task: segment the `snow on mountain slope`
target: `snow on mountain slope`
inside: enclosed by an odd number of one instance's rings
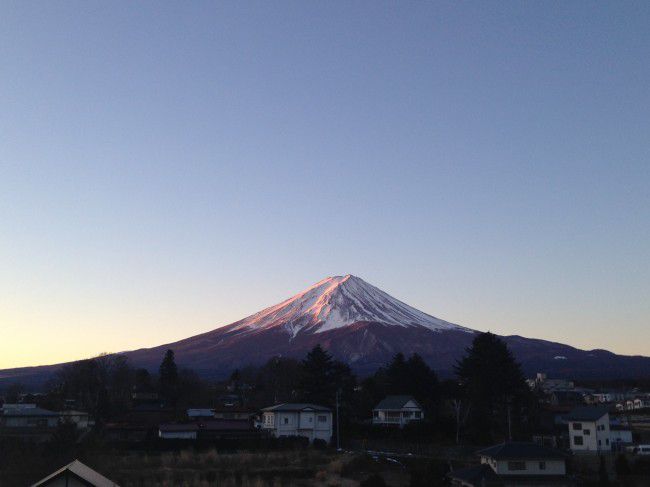
[[[281,327],[293,336],[302,331],[317,333],[333,330],[359,322],[374,322],[388,325],[404,327],[420,326],[432,330],[454,330],[473,331],[439,319],[422,312],[394,298],[356,276],[347,275],[329,277],[315,284],[304,291],[276,305],[263,310],[238,322],[233,329],[245,332]]]

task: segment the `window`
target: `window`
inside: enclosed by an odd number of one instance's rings
[[[318,422],[323,423],[327,422],[327,417],[324,415],[319,415],[318,418]]]
[[[508,470],[511,471],[521,471],[526,470],[526,466],[525,462],[521,461],[509,461],[508,464]]]
[[[572,439],[574,439],[574,444],[577,445],[583,445],[583,437],[581,436],[576,436]]]
[[[289,424],[289,419],[288,417],[284,417],[284,424]]]
[[[583,433],[585,436],[589,436],[590,434],[590,430],[586,429],[584,431],[583,429]]]
[[[313,423],[313,417],[310,416],[309,419],[309,423]]]
[[[607,437],[606,439],[605,442],[606,440],[606,445],[609,445],[610,443],[610,441]]]
[[[546,470],[546,462],[544,461],[540,461],[539,464],[539,470]]]
[[[582,423],[573,423],[572,429],[573,428],[575,430],[582,430]]]
[[[598,444],[600,447],[602,443],[600,439],[598,440]]]
[[[421,419],[421,413],[420,411],[416,411],[415,414],[415,418],[417,419]]]

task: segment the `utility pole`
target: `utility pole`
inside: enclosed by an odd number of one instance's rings
[[[507,411],[508,431],[508,440],[512,442],[512,432],[511,411],[511,405],[510,398],[508,398],[507,401]]]
[[[340,389],[337,389],[336,394],[336,429],[337,447],[337,451],[341,450],[340,449],[340,428],[339,405],[339,401]]]

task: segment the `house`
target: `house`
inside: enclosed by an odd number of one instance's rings
[[[562,379],[549,379],[545,373],[537,373],[535,379],[527,381],[531,388],[537,388],[547,393],[556,390],[570,390],[574,388],[574,382],[568,380]]]
[[[373,414],[372,423],[380,425],[394,425],[402,427],[411,422],[423,419],[424,413],[421,406],[412,396],[406,395],[392,395],[386,397],[373,408]]]
[[[222,419],[249,420],[256,416],[257,412],[245,407],[237,406],[233,406],[229,407],[218,407],[213,410],[214,414],[213,415],[215,419]]]
[[[32,487],[119,487],[117,484],[95,471],[78,460],[74,461],[41,480],[32,485]]]
[[[569,390],[557,389],[549,392],[549,401],[551,405],[556,406],[561,406],[576,407],[585,404],[584,394],[579,391],[573,389]]]
[[[633,408],[634,410],[650,408],[650,398],[644,397],[642,398],[635,398],[633,402]]]
[[[508,487],[533,485],[556,486],[574,486],[576,481],[566,475],[565,454],[559,451],[528,442],[506,442],[477,452],[481,461],[480,465],[453,471],[448,475],[453,486],[476,487],[499,486]]]
[[[613,450],[620,451],[626,447],[633,444],[633,437],[632,432],[630,428],[624,425],[616,425],[610,424],[610,439],[611,445]]]
[[[165,423],[170,423],[176,418],[176,414],[173,409],[161,408],[160,405],[138,405],[127,412],[119,416],[109,423],[105,425],[104,432],[105,437],[108,441],[127,442],[138,442],[159,437],[159,425]]]
[[[260,436],[259,430],[253,429],[251,420],[232,420],[210,419],[184,423],[168,423],[159,425],[159,438],[167,440],[242,440],[256,438]]]
[[[611,451],[611,443],[610,422],[608,410],[602,407],[579,407],[570,412],[565,418],[568,424],[570,441],[570,449],[575,453],[598,453],[607,451]]]
[[[176,424],[170,423],[168,424],[161,424],[159,427],[159,438],[164,439],[171,439],[176,440],[180,439],[185,440],[196,440],[198,435],[199,428],[198,424],[194,423]]]
[[[91,428],[95,424],[93,420],[88,413],[82,411],[70,410],[66,410],[58,413],[61,422],[67,422],[72,423],[76,425],[77,429],[84,430]]]
[[[285,403],[262,409],[262,417],[261,428],[276,437],[300,436],[308,438],[311,443],[316,439],[324,440],[329,443],[332,437],[333,427],[333,417],[331,409],[317,405],[305,403]]]
[[[192,409],[187,409],[186,413],[189,419],[193,419],[210,418],[214,418],[214,410],[205,408],[199,409],[196,408]]]
[[[59,414],[55,412],[40,408],[33,404],[5,404],[0,411],[0,427],[5,428],[56,428],[59,421]]]
[[[243,440],[256,438],[260,438],[260,430],[253,428],[252,421],[248,419],[214,419],[198,423],[199,428],[198,435],[199,439],[220,440]]]

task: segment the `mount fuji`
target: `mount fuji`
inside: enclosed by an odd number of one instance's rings
[[[310,349],[320,343],[337,359],[347,363],[360,375],[369,374],[386,363],[397,351],[407,355],[418,353],[442,376],[451,374],[455,363],[463,355],[478,331],[442,320],[409,306],[356,276],[348,275],[326,278],[288,299],[234,323],[172,343],[154,347],[124,352],[132,365],[156,370],[166,349],[174,349],[178,366],[191,368],[206,377],[221,377],[240,367],[260,364],[275,356],[303,358]],[[621,356],[602,350],[584,351],[567,345],[516,336],[502,336],[527,374],[543,370],[551,376],[577,378],[630,378],[650,375],[650,358],[638,356]],[[19,380],[27,383],[50,374],[60,365],[33,367],[0,371],[0,381]]]

